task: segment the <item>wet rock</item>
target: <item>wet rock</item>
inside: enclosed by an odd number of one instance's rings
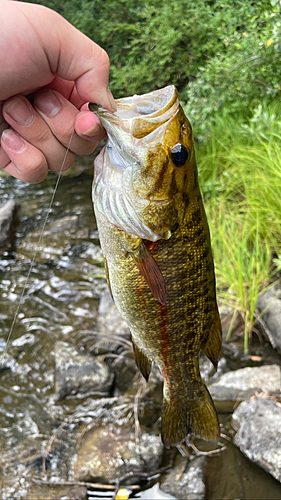
[[[79,217],[75,215],[61,218],[56,221],[49,224],[45,227],[43,237],[41,237],[42,228],[37,229],[29,233],[23,241],[18,249],[17,255],[18,259],[32,259],[35,257],[35,262],[45,262],[59,258],[68,251],[73,243],[88,237],[88,229],[83,229],[80,225]],[[40,244],[38,243],[41,236]]]
[[[98,329],[100,333],[100,346],[104,345],[104,349],[113,351],[117,349],[120,344],[119,337],[122,343],[123,338],[130,340],[130,333],[129,328],[127,324],[122,318],[117,309],[115,305],[110,292],[108,288],[107,288],[101,298],[99,307],[98,316]],[[132,351],[132,348],[131,342],[129,345]]]
[[[237,432],[234,438],[234,442],[244,454],[248,458],[270,473],[274,478],[281,482],[281,406],[272,399],[264,399],[256,398],[244,402],[235,410],[232,420],[232,425]]]
[[[174,496],[178,499],[183,500],[204,500],[206,491],[205,482],[205,477],[206,457],[202,456],[199,456],[188,462],[186,458],[182,458],[170,472],[164,476],[164,478],[161,483],[160,488],[164,492]]]
[[[258,298],[257,304],[257,308],[260,313],[262,313],[262,317],[259,321],[263,328],[261,328],[266,337],[274,348],[281,354],[281,290],[276,285],[267,291]]]
[[[11,355],[4,351],[0,353],[0,372],[1,372],[7,369],[11,369],[15,364],[15,360],[14,359]]]
[[[160,437],[152,433],[142,432],[139,437],[139,443],[136,443],[135,434],[133,428],[117,427],[113,425],[110,425],[92,430],[84,435],[82,443],[77,453],[77,459],[73,466],[73,476],[76,481],[111,482],[130,472],[151,472],[159,467],[162,459],[163,447]],[[136,477],[132,479],[136,483]]]
[[[263,391],[269,393],[274,393],[279,392],[281,383],[280,367],[277,365],[267,365],[259,367],[248,367],[226,373],[222,375],[218,381],[210,385],[209,386],[209,390],[219,412],[220,411],[232,411],[234,407],[234,402],[243,401],[257,392]]]
[[[227,365],[226,360],[225,358],[221,358],[218,363],[217,372],[215,369],[213,365],[203,352],[200,353],[199,364],[200,372],[202,379],[205,383],[209,383],[213,382],[219,378],[226,370],[227,372]]]
[[[8,246],[11,240],[12,231],[17,207],[15,200],[10,200],[0,207],[0,248]]]
[[[56,343],[55,361],[56,367],[55,371],[56,377],[56,385],[55,383],[56,397],[59,400],[67,396],[77,395],[81,397],[92,394],[101,393],[105,395],[109,393],[112,387],[114,377],[108,366],[103,362],[90,355],[83,355],[72,346],[64,342],[60,341]]]

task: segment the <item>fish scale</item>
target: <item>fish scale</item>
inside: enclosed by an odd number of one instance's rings
[[[137,212],[141,225],[148,228],[147,234],[154,234],[152,240],[139,238],[134,232],[113,226],[93,198],[102,249],[105,257],[108,282],[117,307],[130,328],[134,347],[136,363],[147,380],[152,362],[156,362],[162,373],[164,381],[164,390],[162,424],[162,440],[167,447],[181,443],[190,432],[205,439],[217,440],[219,436],[219,424],[214,406],[205,384],[201,380],[199,368],[199,354],[202,349],[216,368],[221,344],[221,327],[216,301],[214,270],[208,225],[197,180],[197,172],[190,125],[175,97],[176,89],[172,86],[144,95],[145,100],[151,98],[151,113],[141,117],[138,112],[137,118],[141,123],[142,139],[131,137],[127,150],[128,130],[137,129],[135,124],[127,121],[134,120],[134,115],[128,119],[128,109],[133,99],[141,101],[143,96],[138,96],[116,100],[117,111],[112,122],[110,113],[102,109],[95,109],[103,124],[110,133],[110,142],[114,149],[114,127],[118,128],[118,152],[125,151],[123,160],[125,167],[134,164],[133,185],[136,195],[147,202]],[[176,151],[183,151],[183,155],[173,163],[173,148],[176,144]],[[166,122],[161,113],[161,104],[168,114]],[[122,107],[126,103],[126,118],[122,118]],[[124,127],[124,144],[120,143],[122,136],[122,127]],[[153,120],[154,130],[151,134],[150,119]],[[134,151],[131,164],[129,157],[129,151]],[[169,111],[169,101],[173,109],[174,116]],[[154,131],[159,116],[159,130]],[[138,158],[138,146],[141,145],[141,152]],[[148,132],[145,136],[146,121]]]

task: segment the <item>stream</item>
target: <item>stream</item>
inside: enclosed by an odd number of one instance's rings
[[[38,478],[66,481],[70,479],[70,472],[76,449],[77,432],[83,423],[88,422],[85,407],[96,397],[78,398],[73,397],[57,400],[55,396],[55,342],[73,340],[79,347],[79,340],[75,334],[81,330],[92,331],[97,327],[97,318],[100,299],[107,287],[91,200],[91,188],[93,171],[92,159],[77,159],[75,167],[63,175],[59,184],[42,239],[38,242],[56,181],[56,175],[51,173],[44,182],[33,186],[6,175],[0,175],[0,195],[1,205],[13,197],[19,204],[15,234],[11,248],[0,255],[0,476],[0,495],[2,500],[17,499],[54,498],[58,490],[46,487],[39,489],[31,480]],[[229,438],[225,440],[226,450],[207,458],[206,475],[206,499],[276,500],[281,498],[281,484],[271,476],[245,458],[231,441],[233,434],[230,424],[230,415],[225,413],[220,415],[223,433]],[[173,498],[160,492],[155,480],[142,484],[142,492],[136,493],[136,498]],[[51,437],[63,422],[67,422],[54,443],[46,459],[46,473],[42,474],[43,457]],[[93,495],[90,491],[87,498],[112,498],[112,493]],[[10,331],[22,292],[22,301],[11,333]],[[204,444],[198,440],[197,448],[205,450]],[[80,412],[80,419],[72,420],[71,416]],[[270,357],[278,356],[268,347]],[[30,264],[34,258],[34,263],[30,273]]]

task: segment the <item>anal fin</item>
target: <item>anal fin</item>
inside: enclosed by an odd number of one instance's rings
[[[152,363],[148,358],[136,345],[133,340],[132,340],[134,351],[136,364],[146,381],[148,381],[149,376],[151,369]]]
[[[210,360],[216,369],[217,369],[218,362],[221,348],[222,340],[221,322],[218,310],[216,308],[215,316],[209,333],[207,342],[202,348],[203,351]]]

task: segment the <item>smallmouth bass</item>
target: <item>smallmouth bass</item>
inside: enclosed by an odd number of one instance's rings
[[[204,439],[215,440],[219,438],[219,423],[212,400],[205,385],[201,379],[199,368],[199,355],[201,348],[217,368],[221,345],[221,324],[216,302],[214,269],[208,225],[199,188],[191,126],[179,103],[176,88],[172,85],[150,93],[116,100],[117,112],[111,113],[97,105],[91,104],[90,109],[96,113],[108,134],[108,142],[95,161],[95,173],[93,187],[93,202],[109,286],[117,308],[130,327],[136,363],[144,377],[148,379],[152,363],[157,362],[164,379],[162,427],[162,441],[168,447],[181,443],[191,433]]]

